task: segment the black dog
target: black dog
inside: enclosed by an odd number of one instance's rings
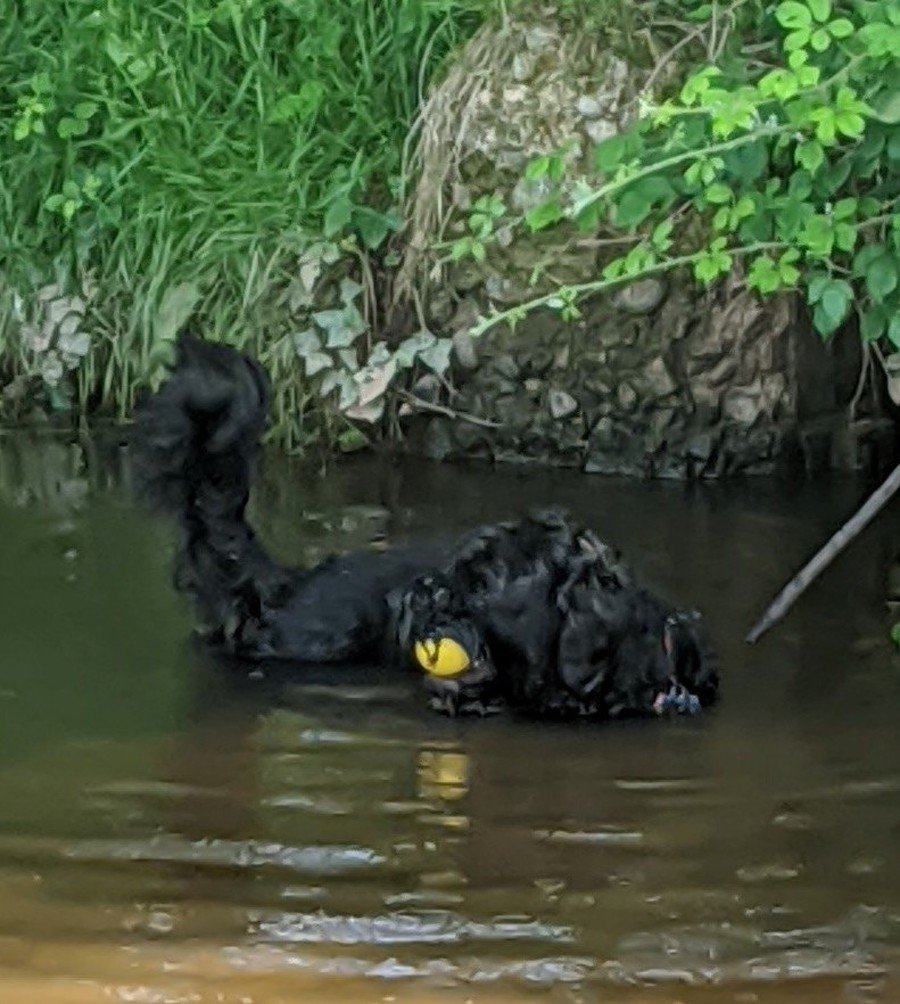
[[[269,401],[269,381],[257,363],[229,348],[185,337],[180,340],[175,368],[160,390],[139,406],[133,440],[135,484],[140,497],[177,518],[180,531],[176,584],[196,600],[209,640],[240,659],[328,663],[378,660],[418,664],[442,710],[485,712],[503,704],[534,715],[612,717],[696,711],[715,702],[719,681],[713,658],[699,635],[698,617],[675,611],[634,582],[617,555],[590,532],[573,526],[554,512],[481,529],[456,542],[421,544],[331,558],[310,569],[284,568],[266,554],[244,517]]]

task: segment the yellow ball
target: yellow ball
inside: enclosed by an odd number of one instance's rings
[[[455,676],[460,674],[469,668],[471,662],[468,654],[461,644],[451,638],[439,638],[415,642],[414,653],[416,660],[424,671],[434,676],[447,678]]]

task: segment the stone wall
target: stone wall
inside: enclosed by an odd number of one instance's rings
[[[860,373],[861,353],[857,334],[843,332],[824,346],[791,296],[761,302],[744,289],[738,273],[711,293],[699,291],[689,275],[673,275],[669,281],[648,280],[588,304],[579,323],[569,325],[548,313],[532,315],[513,333],[493,333],[476,344],[466,333],[478,315],[525,301],[558,286],[595,279],[610,256],[621,253],[622,235],[602,224],[598,234],[584,235],[560,225],[530,236],[500,228],[483,261],[450,261],[439,245],[465,234],[470,208],[481,195],[499,196],[515,217],[547,197],[541,181],[523,181],[523,168],[535,155],[564,150],[569,180],[591,172],[593,146],[631,121],[642,93],[672,84],[601,35],[573,30],[551,2],[524,5],[501,25],[484,28],[425,106],[419,156],[421,178],[409,210],[408,249],[397,286],[418,297],[423,319],[434,332],[455,335],[454,391],[446,402],[435,379],[418,388],[419,397],[432,395],[433,413],[414,418],[407,446],[440,458],[479,457],[520,462],[562,463],[592,472],[683,478],[769,472],[779,467],[853,468],[894,441],[892,423],[869,405],[867,422],[851,421],[850,407]]]
[[[849,331],[827,346],[812,332],[798,303],[788,296],[762,303],[733,280],[711,294],[698,292],[687,280],[666,285],[650,279],[615,296],[589,305],[580,323],[567,325],[550,315],[532,317],[514,333],[494,334],[458,353],[451,406],[457,417],[425,415],[416,420],[407,447],[441,459],[479,457],[500,461],[560,464],[596,473],[675,478],[713,478],[736,473],[769,473],[779,469],[855,468],[869,462],[873,452],[883,457],[893,441],[893,423],[887,419],[850,424],[848,407],[859,375],[860,351],[857,335]]]

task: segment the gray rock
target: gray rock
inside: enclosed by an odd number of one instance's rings
[[[445,419],[434,419],[429,422],[425,446],[426,453],[429,458],[437,460],[445,460],[453,453],[454,445],[449,424]]]
[[[652,361],[644,368],[643,375],[649,394],[655,398],[665,397],[673,393],[677,386],[666,364],[662,358],[658,357]]]
[[[613,305],[618,309],[632,314],[641,315],[649,314],[659,306],[665,297],[666,285],[662,280],[653,277],[631,283],[620,290],[613,296]]]
[[[459,330],[452,336],[452,342],[454,354],[460,365],[467,370],[475,370],[478,366],[478,354],[476,346],[476,340],[465,330]]]
[[[503,354],[498,356],[494,359],[492,364],[494,371],[509,380],[514,381],[518,379],[520,374],[519,366],[513,356],[508,354]]]
[[[429,373],[425,374],[415,381],[411,389],[412,394],[421,400],[431,403],[436,401],[440,393],[441,383],[437,376]]]
[[[638,395],[635,389],[627,382],[621,382],[618,387],[616,394],[619,405],[625,411],[630,412],[634,410],[637,405],[638,399]]]
[[[557,389],[551,389],[549,395],[549,406],[550,412],[553,418],[558,420],[569,416],[575,413],[578,409],[578,402],[572,395],[565,391]]]
[[[723,399],[722,409],[725,416],[740,425],[747,426],[753,425],[763,412],[762,402],[759,396],[742,390],[728,392]]]

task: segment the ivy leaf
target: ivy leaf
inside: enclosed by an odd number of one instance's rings
[[[332,366],[332,360],[330,356],[323,352],[309,352],[303,358],[305,375],[310,378],[322,371]]]
[[[315,313],[312,318],[316,325],[326,333],[325,343],[328,348],[348,348],[365,330],[365,323],[361,315],[355,306],[351,304],[341,309],[332,309]]]
[[[294,334],[293,339],[294,347],[297,354],[300,358],[304,358],[310,354],[321,350],[321,341],[319,336],[314,329],[310,328]]]
[[[419,353],[419,357],[423,363],[439,375],[444,373],[449,369],[452,346],[452,339],[447,338],[435,339],[433,344]]]
[[[883,254],[872,261],[866,269],[865,276],[866,287],[873,300],[880,303],[898,286],[898,275],[896,261],[891,255]]]
[[[423,330],[405,339],[397,348],[394,353],[394,358],[398,366],[405,369],[411,367],[419,354],[434,346],[437,340],[435,335],[429,331]]]

